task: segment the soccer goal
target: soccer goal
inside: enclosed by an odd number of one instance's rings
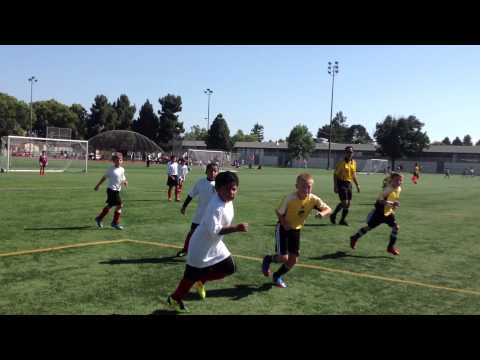
[[[368,159],[365,164],[361,172],[367,173],[382,173],[386,171],[388,167],[388,160],[380,159]]]
[[[1,138],[0,166],[4,171],[19,172],[34,172],[39,170],[39,157],[44,150],[48,159],[48,164],[44,172],[87,172],[88,152],[88,141],[78,140],[13,136],[6,136]]]
[[[224,151],[207,150],[189,149],[187,154],[190,164],[200,166],[205,166],[209,163],[214,163],[218,164],[220,168],[225,168],[230,166],[231,158],[229,153]]]

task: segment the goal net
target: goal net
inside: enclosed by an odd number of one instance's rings
[[[39,170],[39,157],[44,150],[48,160],[48,164],[45,169],[46,172],[87,172],[88,150],[88,141],[63,139],[42,138],[15,136],[7,136],[1,138],[0,166],[4,171],[33,172]]]
[[[220,168],[225,168],[230,166],[231,158],[230,153],[224,151],[204,150],[192,149],[188,149],[187,155],[189,163],[193,165],[201,166],[205,166],[209,163],[214,163],[218,164]]]
[[[383,173],[387,170],[388,166],[388,160],[380,159],[368,159],[365,163],[365,164],[361,172],[368,173]]]

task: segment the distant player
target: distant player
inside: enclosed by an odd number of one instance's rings
[[[342,225],[348,226],[348,224],[345,220],[348,214],[352,198],[352,181],[356,184],[357,192],[361,192],[356,175],[356,161],[352,158],[354,150],[352,146],[347,146],[345,149],[345,159],[337,163],[333,177],[334,187],[334,192],[338,194],[340,201],[331,215],[330,220],[332,224],[336,224],[336,216],[339,211],[342,210],[342,216],[339,224]]]
[[[416,162],[414,167],[413,174],[411,179],[414,184],[417,184],[420,177],[420,166],[418,162]]]
[[[367,218],[367,226],[362,228],[350,238],[350,246],[354,250],[359,239],[369,231],[381,224],[385,223],[392,228],[389,243],[386,251],[394,255],[399,255],[399,249],[395,247],[399,228],[394,215],[395,211],[400,205],[399,199],[401,190],[401,185],[403,181],[403,176],[398,173],[392,173],[388,183],[380,194],[376,201],[374,210],[370,212]]]
[[[191,228],[187,235],[182,249],[178,252],[176,256],[181,257],[185,256],[187,253],[190,239],[193,233],[200,223],[210,201],[216,193],[215,190],[215,179],[219,172],[218,165],[209,162],[206,169],[206,178],[198,180],[188,194],[180,211],[184,216],[188,206],[192,199],[198,196],[198,205],[194,216],[192,220]]]
[[[248,232],[248,224],[244,223],[232,225],[234,214],[233,201],[238,190],[239,180],[235,173],[227,171],[219,174],[216,178],[215,186],[217,193],[209,203],[200,224],[193,234],[188,248],[187,263],[183,277],[174,293],[167,298],[167,303],[178,312],[188,311],[182,300],[195,283],[201,299],[205,299],[206,295],[204,284],[208,281],[218,280],[233,274],[237,269],[230,253],[223,241],[224,235],[236,232]]]
[[[99,228],[103,228],[102,220],[109,212],[112,207],[115,207],[114,217],[111,226],[118,230],[123,230],[123,226],[119,224],[123,205],[120,194],[122,184],[126,186],[128,185],[123,166],[122,168],[123,160],[121,154],[114,154],[112,157],[112,161],[114,165],[107,170],[104,176],[103,176],[93,190],[97,191],[103,182],[108,179],[107,198],[106,205],[101,212],[95,219],[96,223]]]
[[[39,157],[39,163],[40,171],[39,175],[42,176],[46,175],[45,174],[45,169],[48,164],[48,158],[46,154],[46,151],[42,151],[42,153]]]
[[[184,159],[180,159],[179,161],[178,170],[178,198],[180,201],[180,196],[183,190],[183,185],[186,179],[187,173],[188,175],[189,169],[187,163]]]
[[[445,168],[445,176],[446,178],[450,178],[450,172],[449,168]]]
[[[176,160],[176,156],[172,155],[170,160],[167,165],[167,175],[168,197],[168,202],[172,201],[172,190],[174,187],[175,191],[175,197],[176,201],[180,201],[178,197],[178,164]]]
[[[280,267],[273,275],[273,282],[277,287],[286,288],[287,286],[282,277],[285,274],[292,269],[297,262],[299,256],[300,244],[300,232],[304,225],[306,219],[312,210],[318,210],[317,217],[325,217],[331,213],[331,208],[317,196],[312,193],[314,181],[313,177],[309,173],[304,173],[297,176],[296,183],[296,192],[292,193],[284,198],[279,207],[275,210],[278,220],[275,230],[275,254],[271,255],[267,255],[263,258],[262,271],[265,276],[271,275],[270,266],[271,262],[283,264]]]

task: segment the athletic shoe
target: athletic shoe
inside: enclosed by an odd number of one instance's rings
[[[178,313],[182,313],[190,311],[188,309],[183,302],[184,301],[179,300],[179,301],[174,300],[171,296],[168,296],[167,300],[167,304],[174,310]]]
[[[356,244],[358,240],[359,239],[354,236],[351,236],[350,239],[350,246],[353,250],[354,249],[356,248]]]
[[[341,220],[339,223],[340,225],[349,226],[349,225],[345,220]]]
[[[97,216],[95,219],[95,223],[96,222],[98,228],[103,228],[103,225],[101,221]]]
[[[262,267],[262,271],[264,275],[265,276],[267,277],[271,275],[271,271],[269,267],[270,267],[271,259],[268,255],[263,258]]]
[[[181,249],[181,250],[177,252],[176,257],[183,257],[187,255],[187,252],[183,249]]]
[[[124,229],[122,225],[118,224],[116,224],[112,223],[111,226],[116,229],[118,230],[122,230]]]
[[[335,225],[336,223],[336,218],[333,214],[331,215],[330,216],[330,222]]]
[[[276,287],[283,288],[287,288],[287,284],[286,284],[281,276],[280,276],[276,278],[274,276],[273,280],[273,284],[274,283]]]
[[[206,297],[206,290],[204,285],[201,281],[197,281],[194,286],[195,286],[200,297],[203,301]]]
[[[386,251],[394,255],[399,255],[400,253],[399,249],[392,246],[390,246],[386,249],[388,250]]]

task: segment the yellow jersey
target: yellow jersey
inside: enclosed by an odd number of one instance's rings
[[[301,200],[298,197],[296,192],[285,197],[282,201],[280,205],[277,209],[278,213],[284,216],[286,221],[291,228],[297,230],[302,228],[306,219],[312,210],[315,209],[321,211],[329,206],[324,202],[317,196],[313,194],[308,195],[305,199]]]
[[[388,185],[380,194],[378,198],[378,200],[385,200],[393,202],[398,201],[400,196],[401,188],[400,186],[396,188],[394,188],[390,185]],[[383,213],[384,211],[384,216],[387,216],[395,212],[395,210],[393,206],[386,204],[384,206]]]
[[[353,181],[353,177],[356,171],[356,161],[352,159],[349,161],[343,160],[338,163],[337,164],[335,170],[335,175],[338,180],[346,181],[351,182]]]

